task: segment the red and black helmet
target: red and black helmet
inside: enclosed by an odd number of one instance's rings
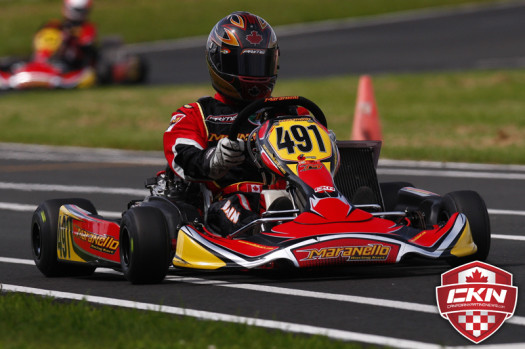
[[[269,24],[262,18],[247,12],[235,12],[220,20],[214,27],[208,38],[206,49],[206,56],[213,87],[220,93],[232,99],[246,102],[270,96],[277,78],[279,50],[275,33]]]

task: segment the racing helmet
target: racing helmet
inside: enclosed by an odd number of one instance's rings
[[[86,20],[88,16],[92,6],[93,2],[92,0],[64,0],[62,9],[63,15],[68,20],[76,22],[81,22]]]
[[[263,98],[270,97],[277,78],[279,51],[276,34],[268,23],[260,17],[248,12],[234,12],[218,22],[211,31],[208,38],[206,48],[206,58],[212,84],[215,90],[227,97],[242,102],[247,102]]]

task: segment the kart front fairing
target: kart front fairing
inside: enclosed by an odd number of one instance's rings
[[[32,62],[22,63],[17,66],[14,71],[7,79],[7,87],[11,89],[18,90],[37,88],[56,89],[65,89],[89,87],[93,85],[96,80],[96,76],[94,68],[89,66],[79,69],[65,72],[58,66],[46,61],[30,61]]]
[[[286,191],[263,190],[262,195],[269,210],[262,213],[261,218],[226,236],[220,236],[207,230],[205,224],[189,224],[181,227],[177,234],[173,265],[179,267],[205,269],[270,267],[277,263],[287,263],[299,268],[361,263],[397,263],[406,257],[415,255],[432,259],[447,259],[466,256],[475,253],[477,248],[473,240],[468,221],[464,214],[455,213],[449,219],[430,226],[413,223],[405,212],[384,212],[379,205],[354,205],[339,191],[334,183],[334,177],[339,167],[340,156],[333,134],[325,127],[324,114],[312,116],[288,116],[270,117],[250,135],[248,145],[249,156],[263,172],[284,178],[287,183]],[[276,197],[289,202],[285,209],[272,209]],[[232,127],[231,138],[235,138],[235,127]],[[243,115],[239,114],[238,119],[242,119]]]

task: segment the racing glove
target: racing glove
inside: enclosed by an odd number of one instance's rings
[[[230,168],[240,165],[245,159],[244,151],[245,143],[240,139],[233,141],[227,138],[221,138],[211,155],[210,162],[210,168],[208,176],[213,179],[217,179],[220,178],[226,174]]]

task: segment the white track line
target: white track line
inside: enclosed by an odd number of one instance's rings
[[[434,344],[388,337],[319,327],[272,320],[267,320],[198,310],[147,303],[137,302],[119,299],[86,295],[12,285],[6,284],[2,284],[2,291],[28,293],[43,296],[48,296],[63,299],[80,300],[84,300],[91,303],[143,310],[154,311],[175,315],[188,316],[205,320],[237,323],[290,332],[312,335],[320,335],[339,340],[363,342],[383,346],[387,346],[399,348],[406,348],[439,349],[444,347]]]
[[[270,286],[258,284],[234,283],[222,280],[209,280],[201,278],[171,275],[166,276],[167,281],[181,282],[193,284],[206,285],[225,287],[290,296],[310,298],[376,306],[400,310],[412,311],[433,314],[439,314],[437,306],[403,301],[390,300],[386,299],[321,292]],[[0,257],[0,262],[29,265],[35,265],[32,260],[21,259]],[[510,319],[506,322],[518,325],[525,326],[525,317],[515,316]],[[114,274],[115,270],[104,268],[98,268],[96,272],[109,273]]]
[[[24,204],[20,204],[4,202],[0,202],[0,210],[16,211],[21,212],[32,212],[36,210],[37,206],[38,205]],[[110,211],[99,210],[97,213],[102,216],[109,218],[119,218],[122,216],[122,212]]]
[[[0,189],[7,190],[30,191],[60,192],[75,193],[96,193],[105,194],[122,195],[139,196],[144,197],[149,193],[147,189],[141,189],[118,187],[109,187],[87,186],[62,185],[52,184],[22,183],[6,182],[0,182]]]
[[[35,162],[80,162],[91,163],[95,162],[100,163],[129,164],[159,166],[166,166],[166,160],[162,152],[154,151],[135,151],[104,148],[94,148],[67,146],[56,146],[29,144],[7,143],[0,143],[0,159],[25,160],[29,160]]]
[[[525,180],[525,173],[511,173],[489,172],[466,171],[452,170],[440,170],[432,169],[428,170],[418,169],[409,169],[377,168],[377,175],[389,175],[412,176],[435,177],[464,178],[489,179],[521,180]]]
[[[210,284],[216,286],[226,287],[284,295],[337,301],[376,306],[402,310],[420,312],[434,314],[440,314],[436,306],[410,302],[392,300],[377,298],[328,293],[322,292],[293,289],[255,284],[248,284],[230,283],[226,281],[218,280],[209,280],[191,277],[175,276],[166,276],[166,280],[175,281],[198,284]],[[525,317],[515,316],[505,322],[517,325],[525,326]]]
[[[495,234],[491,234],[491,238],[506,240],[523,241],[525,241],[525,236],[509,235]]]
[[[226,281],[218,280],[211,280],[189,277],[168,275],[165,280],[197,284],[208,284],[216,286],[227,287],[252,291],[264,292],[283,295],[303,297],[352,303],[369,305],[409,311],[413,311],[434,314],[440,314],[436,306],[403,301],[390,300],[386,299],[339,294],[286,288],[256,284],[248,284],[230,283]],[[525,326],[525,317],[515,316],[505,322],[517,325]]]
[[[492,209],[488,209],[488,213],[490,214],[497,215],[506,215],[521,216],[525,216],[525,211],[511,210]]]
[[[439,314],[438,310],[436,306],[400,301],[349,295],[293,289],[257,284],[231,283],[220,280],[209,280],[198,278],[168,275],[165,280],[197,284],[209,284],[217,286],[263,292],[282,295],[303,297],[344,302],[361,304],[384,307],[402,310],[421,312],[435,314]]]
[[[6,263],[19,264],[27,265],[31,265],[35,266],[35,264],[33,260],[23,259],[16,258],[0,257],[0,262]]]
[[[37,205],[25,204],[21,204],[5,202],[0,202],[0,210],[14,211],[23,212],[33,212],[37,207]],[[498,210],[493,210],[489,209],[489,214],[498,215],[512,215],[525,216],[525,211]],[[513,235],[508,235],[492,234],[491,237],[495,239],[511,240],[520,241],[525,241],[525,236]],[[110,218],[119,218],[122,216],[122,212],[112,211],[105,211],[103,210],[98,212],[99,215]]]
[[[166,162],[161,151],[135,151],[101,148],[67,147],[10,143],[0,143],[0,159],[10,159],[40,161],[87,162],[127,163],[141,165],[152,165],[165,166]],[[380,174],[446,177],[506,179],[516,180],[525,180],[525,165],[506,165],[427,161],[379,159],[378,173]]]

